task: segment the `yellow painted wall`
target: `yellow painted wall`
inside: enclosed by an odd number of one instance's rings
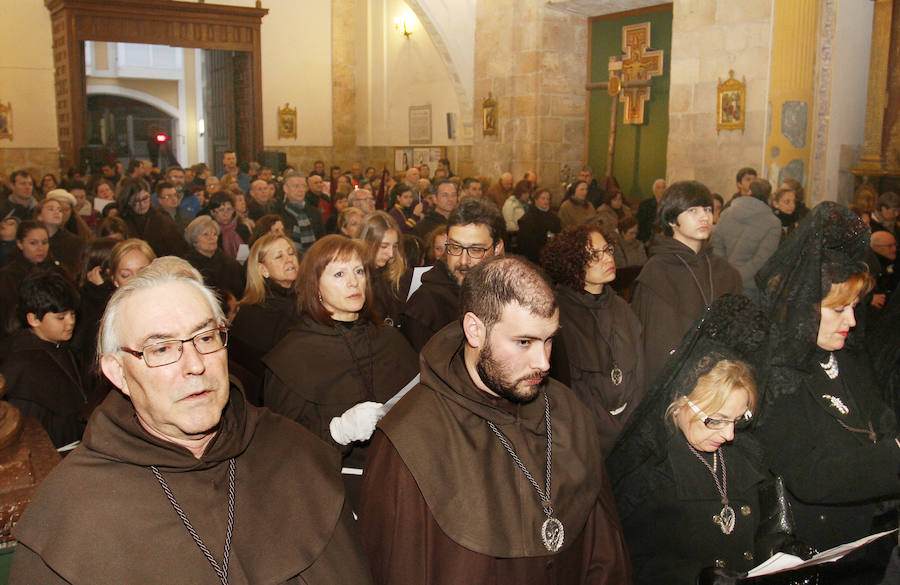
[[[769,104],[771,108],[770,134],[767,138],[765,156],[768,178],[774,182],[779,181],[781,170],[793,161],[799,161],[803,166],[792,177],[805,183],[810,171],[810,157],[814,116],[814,91],[818,26],[819,0],[776,0],[774,7],[774,17],[769,97]],[[806,104],[806,123],[805,132],[794,132],[800,135],[792,143],[785,134],[782,125],[784,107],[789,102],[795,105]]]
[[[13,140],[0,139],[0,148],[58,148],[54,90],[52,46],[50,15],[41,0],[3,0],[0,21],[0,102],[12,104]]]

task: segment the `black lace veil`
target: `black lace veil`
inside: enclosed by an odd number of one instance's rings
[[[810,362],[817,349],[816,342],[820,319],[820,303],[830,290],[832,284],[843,282],[853,274],[866,271],[865,261],[869,252],[870,230],[857,215],[842,205],[832,202],[822,202],[812,210],[757,273],[756,280],[760,293],[760,305],[771,323],[766,363],[769,368],[801,368]],[[789,376],[770,376],[766,383],[766,402],[770,403],[781,394],[792,392],[798,383]],[[849,347],[857,344],[861,328],[857,327],[848,340]]]
[[[726,359],[743,361],[753,367],[762,357],[769,324],[763,313],[744,295],[726,294],[715,301],[684,336],[679,346],[669,358],[647,394],[627,423],[607,461],[607,465],[620,511],[623,515],[642,502],[647,491],[654,489],[652,479],[649,475],[654,464],[665,460],[669,440],[676,429],[665,421],[665,414],[669,405],[679,397],[690,394],[700,377],[708,373],[719,360]]]

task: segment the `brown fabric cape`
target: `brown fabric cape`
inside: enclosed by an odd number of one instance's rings
[[[423,274],[421,286],[410,297],[404,310],[402,331],[415,351],[420,352],[431,337],[448,324],[459,318],[459,300],[460,286],[443,261],[437,260],[432,269]]]
[[[338,470],[337,454],[297,425],[266,410],[247,405],[239,390],[232,386],[231,399],[223,412],[220,430],[199,461],[186,449],[153,437],[140,426],[130,401],[118,392],[112,392],[91,418],[82,445],[66,458],[44,482],[14,532],[20,543],[11,583],[35,583],[35,554],[66,582],[80,585],[127,584],[218,583],[218,577],[176,514],[148,466],[157,465],[188,518],[214,557],[221,564],[226,524],[229,458],[235,457],[235,518],[228,579],[232,585],[305,582],[306,574],[317,576],[322,583],[370,583],[370,578],[357,542],[347,532],[347,516],[342,517],[344,494]],[[24,551],[23,568],[16,565]]]
[[[320,324],[305,317],[262,359],[271,373],[267,375],[263,402],[274,411],[300,423],[329,444],[344,452],[346,466],[362,467],[365,457],[363,444],[355,443],[345,447],[335,443],[330,433],[329,424],[332,418],[343,414],[348,409],[364,401],[385,402],[411,381],[418,371],[417,356],[400,333],[392,327],[377,325],[361,319],[350,329]],[[362,376],[374,373],[373,394],[369,393]]]
[[[679,344],[683,336],[708,305],[726,293],[743,294],[743,286],[740,273],[723,258],[714,254],[709,240],[703,243],[698,254],[694,253],[692,249],[671,237],[659,235],[650,249],[650,257],[635,281],[631,302],[645,333],[643,340],[648,385],[652,383],[670,354]]]
[[[544,419],[544,400],[540,395],[531,403],[519,406],[517,416],[498,407],[487,394],[476,387],[467,373],[462,352],[464,341],[461,325],[451,324],[435,335],[422,352],[420,363],[421,382],[378,423],[411,472],[438,525],[449,538],[469,550],[486,555],[509,558],[551,556],[541,541],[540,528],[546,519],[538,495],[487,424],[491,420],[504,435],[543,490],[546,465],[546,431]],[[568,388],[551,379],[545,390],[550,398],[553,445],[551,491],[554,514],[565,526],[565,549],[578,539],[601,491],[604,469],[591,415]]]
[[[558,286],[557,290],[560,309],[560,334],[554,344],[551,359],[551,374],[570,387],[597,418],[597,427],[604,456],[610,452],[626,421],[636,409],[646,392],[645,372],[640,322],[630,308],[608,285],[597,299],[590,293],[576,291],[567,286]],[[622,370],[622,381],[618,386],[612,382],[611,373],[614,363]],[[622,409],[617,415],[611,413]]]

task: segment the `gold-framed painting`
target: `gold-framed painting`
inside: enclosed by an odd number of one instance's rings
[[[488,97],[483,100],[482,111],[483,135],[497,135],[498,120],[497,103],[490,91]]]
[[[0,140],[5,138],[11,140],[13,139],[12,124],[12,114],[11,101],[4,104],[0,101]]]
[[[740,130],[743,134],[745,126],[746,100],[746,84],[744,76],[739,82],[734,76],[734,70],[730,70],[728,79],[722,81],[720,77],[717,92],[717,111],[716,128],[718,133],[722,130]]]
[[[296,108],[292,108],[286,101],[285,107],[278,107],[278,138],[297,138],[297,112]]]

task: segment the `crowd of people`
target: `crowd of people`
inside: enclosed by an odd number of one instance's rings
[[[788,179],[776,189],[749,167],[737,172],[735,193],[727,202],[698,181],[654,181],[651,198],[630,202],[611,176],[598,181],[585,165],[557,205],[532,171],[521,178],[454,177],[448,160],[391,174],[354,163],[347,172],[318,160],[309,172],[240,166],[234,152],[225,153],[218,178],[205,164],[156,170],[145,163],[104,164],[94,176],[34,179],[26,170],[13,172],[0,202],[0,367],[9,403],[40,421],[55,446],[68,455],[41,488],[18,526],[12,583],[166,583],[175,582],[443,584],[474,583],[755,583],[744,573],[779,551],[802,557],[897,526],[900,495],[900,298],[896,260],[900,195],[885,191],[870,211],[825,202],[809,209],[801,183]],[[890,539],[881,539],[845,561],[767,582],[880,583],[892,554]]]

